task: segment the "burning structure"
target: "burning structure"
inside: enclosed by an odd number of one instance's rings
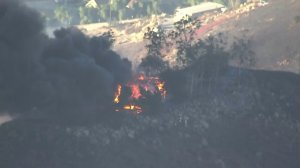
[[[152,77],[146,76],[144,75],[146,74],[142,73],[133,79],[135,80],[133,80],[122,86],[121,84],[118,85],[115,93],[114,102],[117,106],[115,110],[118,111],[124,110],[128,110],[138,114],[142,112],[143,112],[143,108],[141,104],[140,104],[142,100],[147,100],[148,96],[155,95],[159,95],[161,101],[164,101],[168,92],[165,89],[165,82],[163,81],[158,77]],[[129,89],[129,94],[128,92]]]
[[[148,76],[142,74],[132,78],[130,63],[109,49],[110,43],[102,37],[87,37],[76,29],[61,29],[55,33],[55,38],[50,38],[43,34],[41,22],[35,13],[30,10],[12,2],[14,0],[0,0],[0,112],[14,113],[43,112],[67,119],[77,115],[80,120],[94,113],[99,114],[108,111],[112,114],[114,109],[139,113],[145,111],[151,103],[153,97],[160,102],[166,98],[165,83],[168,90],[168,97],[179,97],[185,99],[183,103],[172,106],[159,115],[122,118],[122,122],[115,117],[109,119],[113,125],[102,122],[96,125],[72,126],[53,122],[15,121],[0,126],[0,168],[33,168],[37,167],[50,168],[112,168],[121,167],[196,168],[201,167],[262,168],[300,168],[300,117],[299,112],[300,106],[300,76],[292,73],[249,70],[238,68],[227,68],[221,73],[214,74],[216,66],[220,71],[219,65],[208,62],[202,66],[189,67],[188,69],[160,74],[161,78]],[[186,89],[182,86],[195,86],[199,95],[184,97]],[[189,75],[197,73],[206,70],[204,75]],[[220,52],[214,52],[221,56]]]
[[[88,37],[79,30],[74,28],[63,28],[54,32],[54,38],[48,37],[44,32],[44,27],[42,18],[37,12],[32,10],[16,0],[5,0],[0,2],[0,110],[0,114],[5,113],[21,115],[37,114],[46,117],[50,116],[64,120],[72,119],[79,120],[86,118],[100,118],[111,113],[117,105],[116,110],[127,110],[139,113],[143,110],[141,102],[148,101],[149,95],[158,95],[164,99],[166,95],[163,82],[157,77],[148,77],[142,74],[132,80],[132,75],[131,64],[127,59],[123,59],[115,52],[110,49],[113,42],[111,34],[107,33],[97,37]]]

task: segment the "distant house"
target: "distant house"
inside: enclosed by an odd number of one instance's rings
[[[175,12],[174,18],[174,22],[178,21],[183,18],[183,17],[187,15],[192,17],[195,18],[200,16],[207,12],[217,11],[221,11],[226,8],[224,5],[218,3],[210,2],[203,2],[201,4],[189,7],[177,9]]]

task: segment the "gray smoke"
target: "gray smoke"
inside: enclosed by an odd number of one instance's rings
[[[18,2],[13,0],[2,0],[0,3],[0,113],[21,114],[38,113],[56,116],[65,117],[75,116],[82,117],[97,114],[104,114],[111,109],[115,86],[119,83],[127,82],[125,81],[131,77],[131,63],[127,60],[123,59],[110,49],[111,44],[107,36],[92,37],[88,37],[75,28],[61,29],[54,32],[55,38],[49,38],[44,32],[43,21],[38,13]]]

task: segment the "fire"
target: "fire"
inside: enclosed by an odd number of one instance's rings
[[[118,104],[120,102],[120,98],[122,87],[123,86],[119,85],[117,86],[117,90],[115,94],[114,103]]]
[[[140,74],[140,77],[139,75],[138,80],[142,80],[141,81],[145,80],[145,78],[144,74]]]
[[[135,111],[137,113],[141,113],[142,112],[142,108],[140,106],[134,105],[125,105],[123,108],[123,109],[128,110]]]
[[[160,92],[161,96],[164,98],[165,98],[167,93],[165,89],[165,82],[161,81],[158,77],[145,77],[145,75],[144,74],[140,74],[138,78],[138,83],[140,83],[140,87],[144,89],[147,93],[148,91],[151,92],[153,94]]]
[[[130,85],[131,89],[131,93],[132,91],[131,96],[132,99],[136,99],[136,100],[140,98],[142,96],[140,90],[139,85],[135,84],[131,84],[133,85]]]
[[[165,82],[160,82],[159,80],[156,84],[157,87],[159,92],[160,92],[161,95],[165,100],[167,92],[166,91],[164,87],[165,86]]]
[[[141,89],[146,92],[153,94],[151,95],[160,94],[163,101],[166,98],[167,92],[165,89],[165,82],[161,81],[159,77],[150,77],[146,76],[143,74],[139,74],[133,81],[129,82],[125,85],[129,88],[131,92],[129,98],[128,96],[128,100],[125,100],[125,105],[120,102],[120,98],[122,90],[122,86],[120,85],[117,86],[117,89],[115,93],[114,102],[115,104],[119,104],[119,107],[121,106],[121,108],[117,108],[115,111],[121,111],[121,109],[135,112],[138,114],[142,112],[143,111],[141,106],[139,106],[137,102],[141,99],[146,99],[146,95],[142,95]]]

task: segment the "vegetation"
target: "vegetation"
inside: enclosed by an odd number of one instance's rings
[[[4,29],[0,29],[1,34],[4,38],[1,53],[2,67],[1,74],[2,96],[8,94],[8,106],[14,113],[24,106],[25,110],[32,111],[0,126],[0,168],[37,168],[117,168],[153,167],[162,168],[196,168],[200,167],[217,168],[299,168],[300,162],[300,103],[300,76],[292,73],[240,69],[227,66],[228,60],[236,58],[243,64],[248,62],[251,51],[245,50],[251,41],[238,39],[231,47],[226,46],[224,33],[213,35],[204,40],[193,39],[194,29],[199,23],[187,17],[176,23],[175,30],[167,32],[160,28],[149,28],[145,35],[147,41],[148,55],[142,64],[148,59],[160,61],[165,69],[159,74],[166,83],[168,94],[165,104],[158,108],[154,97],[149,104],[149,110],[156,112],[155,116],[144,113],[135,116],[125,112],[115,112],[111,109],[100,108],[95,115],[88,112],[91,105],[96,104],[96,107],[105,107],[106,100],[112,101],[105,93],[102,98],[94,102],[88,98],[103,94],[102,90],[110,90],[104,83],[110,84],[113,77],[117,79],[127,74],[123,64],[119,63],[118,58],[110,49],[114,41],[112,32],[107,32],[101,36],[88,38],[76,30],[60,30],[55,33],[56,38],[46,42],[50,47],[45,50],[36,44],[46,39],[43,35],[39,38],[25,36],[39,27],[29,21],[29,27],[25,24],[27,19],[22,20],[23,27],[17,26],[4,16]],[[181,68],[170,69],[164,61],[164,50],[170,48],[178,49],[175,57],[183,62]],[[41,51],[45,51],[44,59],[23,75],[22,70],[27,68],[15,63],[26,59],[31,64],[36,62],[28,60]],[[35,99],[42,99],[41,106],[32,106],[31,99],[31,92],[42,92],[41,96],[34,96]],[[7,21],[15,28],[18,36],[7,31]],[[67,122],[74,117],[81,121],[78,125]],[[62,107],[53,109],[51,101],[57,101]],[[36,81],[44,70],[51,74]],[[58,117],[50,115],[41,115],[43,111],[49,111]],[[101,64],[99,68],[93,69],[94,64]],[[54,80],[50,83],[44,84],[49,78]],[[29,74],[36,69],[40,73]],[[34,78],[35,82],[30,82],[28,78]],[[103,112],[108,112],[107,116],[99,114]],[[182,101],[174,103],[174,98]],[[28,43],[30,48],[24,49]],[[109,76],[113,72],[117,76]],[[13,81],[11,86],[7,82]],[[48,87],[53,83],[53,87]]]
[[[65,24],[83,24],[97,22],[108,22],[121,20],[126,19],[138,18],[143,17],[164,13],[169,14],[173,14],[176,8],[180,7],[184,7],[188,6],[195,5],[208,0],[180,0],[164,1],[160,0],[146,1],[141,1],[141,0],[133,2],[133,1],[128,3],[128,0],[111,0],[109,1],[97,0],[97,5],[87,6],[87,1],[83,0],[78,2],[66,4],[67,3],[58,3],[53,15],[53,18],[59,22]],[[225,5],[229,7],[235,7],[246,0],[211,0],[209,1],[220,3]]]
[[[167,41],[166,32],[160,27],[156,27],[152,28],[148,27],[147,31],[144,35],[144,39],[148,40],[150,42],[146,46],[148,52],[147,57],[142,60],[140,67],[146,72],[152,72],[157,73],[165,69],[166,65],[166,62],[163,61],[163,55],[161,52],[162,48],[163,50],[165,46],[167,43],[166,39]]]
[[[265,167],[280,168],[285,166],[291,168],[298,168],[300,164],[298,157],[300,153],[300,125],[298,111],[299,89],[300,77],[293,74],[273,72],[264,72],[243,70],[243,76],[236,77],[234,69],[223,71],[229,58],[243,58],[246,42],[238,40],[229,51],[225,51],[222,39],[226,37],[221,33],[204,40],[185,40],[193,34],[192,27],[189,32],[180,28],[185,25],[194,25],[198,23],[188,17],[177,23],[178,28],[170,33],[166,32],[159,28],[149,28],[144,37],[149,40],[148,49],[148,58],[159,60],[164,64],[162,50],[172,45],[178,48],[178,57],[188,63],[181,69],[168,69],[159,75],[167,81],[168,93],[172,100],[167,102],[165,108],[158,109],[155,102],[147,103],[156,114],[151,116],[146,113],[139,115],[130,115],[126,113],[118,113],[110,118],[99,118],[94,124],[80,125],[73,125],[40,119],[33,120],[19,119],[5,124],[0,127],[0,167],[18,168],[21,163],[24,168],[41,167],[86,168],[111,167],[171,167],[175,168],[190,167],[207,167],[256,168]],[[107,49],[114,41],[112,32],[108,32],[99,38],[94,39]],[[181,103],[173,103],[174,98],[182,98]],[[169,43],[168,39],[172,40],[176,43]],[[193,54],[186,50],[191,50]],[[185,53],[183,57],[180,53]],[[290,83],[285,81],[295,81]]]
[[[194,53],[193,46],[192,48],[194,42],[195,44],[195,39],[194,39],[196,32],[200,26],[201,24],[199,21],[188,16],[184,16],[180,21],[174,23],[175,30],[172,30],[168,35],[172,40],[174,42],[177,49],[177,62],[182,64],[183,65],[187,65],[191,64],[191,62],[195,60],[195,57],[196,53]]]
[[[66,10],[66,8],[62,6],[58,6],[54,11],[54,15],[57,20],[61,23],[66,25],[70,25],[72,17],[68,10]]]
[[[228,40],[225,34],[221,33],[209,36],[205,39],[195,39],[196,31],[202,25],[199,21],[186,16],[174,24],[175,29],[171,31],[165,31],[159,27],[155,28],[149,28],[144,37],[149,43],[145,46],[148,50],[148,54],[142,61],[139,68],[149,73],[162,74],[167,76],[167,81],[174,81],[169,83],[168,90],[173,93],[174,97],[178,98],[187,97],[195,97],[195,90],[199,90],[199,85],[201,89],[206,85],[206,91],[210,91],[217,88],[217,83],[220,78],[228,68],[229,61],[236,62],[241,67],[251,67],[255,65],[254,52],[250,49],[251,41],[248,39],[238,38],[234,40],[233,44],[227,44]],[[175,62],[170,62],[171,58],[165,59],[166,55],[170,54],[165,51],[175,51],[177,52],[170,57],[174,57]],[[181,76],[179,71],[188,72],[186,76]],[[171,76],[175,76],[174,80],[169,78]],[[182,79],[179,82],[178,79]]]
[[[146,57],[142,60],[141,67],[149,67],[145,69],[153,69],[158,70],[165,69],[167,68],[157,68],[158,65],[166,66],[169,63],[164,62],[164,58],[166,55],[166,51],[175,50],[176,52],[175,56],[176,64],[174,66],[180,69],[194,64],[203,65],[203,66],[208,65],[212,67],[216,68],[216,66],[223,67],[227,65],[228,60],[235,60],[240,66],[245,67],[250,67],[255,64],[254,53],[250,48],[251,40],[241,38],[235,39],[232,45],[228,46],[225,34],[220,33],[209,37],[206,39],[195,39],[196,31],[202,25],[199,21],[188,16],[184,16],[180,21],[174,23],[174,30],[167,31],[159,27],[152,28],[148,28],[148,30],[143,37],[149,42],[146,46],[148,53]],[[158,63],[160,59],[162,63]],[[149,68],[150,65],[153,68]],[[201,61],[205,61],[201,63]]]

